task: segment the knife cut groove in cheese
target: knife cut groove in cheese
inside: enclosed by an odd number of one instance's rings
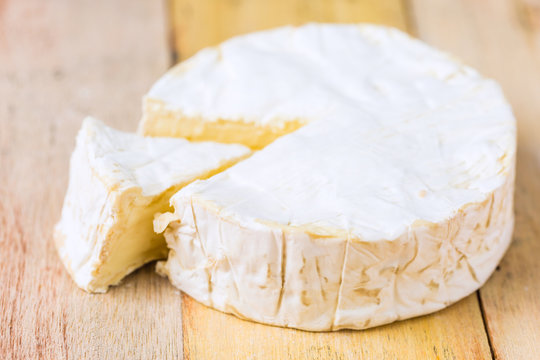
[[[201,302],[216,309],[259,322],[316,331],[366,328],[436,311],[470,294],[486,281],[510,244],[513,226],[513,195],[516,140],[515,119],[497,84],[479,75],[476,71],[398,31],[380,26],[312,24],[300,27],[286,27],[234,38],[215,48],[204,50],[170,71],[148,92],[142,129],[143,133],[200,134],[200,139],[223,139],[232,120],[246,125],[242,135],[233,139],[257,149],[269,144],[249,158],[207,180],[190,183],[171,198],[174,211],[155,218],[154,229],[164,233],[170,251],[167,261],[158,263],[158,272],[167,275],[174,285]],[[276,123],[286,129],[287,120],[302,127],[271,142],[268,137],[259,145],[250,142],[261,129]],[[160,111],[169,113],[161,120]]]
[[[118,284],[123,277],[147,262],[166,257],[167,248],[162,236],[153,232],[152,223],[155,213],[169,211],[169,198],[184,186],[197,179],[205,179],[225,169],[248,155],[250,151],[245,146],[210,143],[191,143],[185,140],[168,138],[145,138],[111,129],[95,119],[86,118],[78,135],[76,147],[71,159],[70,180],[61,218],[55,229],[54,237],[61,259],[78,286],[89,292],[105,292],[109,286]]]
[[[300,120],[291,120],[284,123],[257,125],[247,123],[240,121],[233,121],[220,119],[215,121],[205,121],[201,118],[184,116],[181,112],[170,110],[166,108],[165,104],[161,101],[146,98],[144,101],[144,117],[140,127],[139,132],[147,136],[165,136],[182,137],[192,141],[213,141],[223,143],[233,143],[242,144],[256,150],[261,149],[276,139],[297,129],[304,125],[304,122]]]

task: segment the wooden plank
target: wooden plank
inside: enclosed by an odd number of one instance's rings
[[[223,360],[228,359],[338,359],[342,360],[375,359],[491,359],[490,352],[482,325],[476,295],[475,293],[464,300],[444,310],[434,314],[361,331],[347,331],[316,333],[273,327],[242,320],[205,307],[186,295],[183,296],[184,342],[185,359]]]
[[[160,2],[137,0],[100,1],[38,0],[0,0],[0,335],[0,359],[72,359],[175,358],[182,353],[180,298],[166,280],[155,276],[153,268],[148,267],[128,278],[122,286],[105,295],[90,295],[76,288],[59,261],[52,240],[52,226],[58,219],[67,181],[68,157],[74,146],[74,137],[84,115],[91,114],[103,118],[107,123],[124,129],[135,130],[140,116],[141,96],[169,64],[163,10]]]
[[[184,354],[186,359],[252,359],[265,358],[288,359],[310,358],[319,359],[396,358],[429,358],[452,359],[471,358],[486,359],[491,358],[487,336],[485,332],[477,297],[474,295],[447,310],[428,316],[365,331],[347,331],[320,334],[272,327],[246,322],[204,307],[186,296],[183,303]],[[401,1],[309,1],[266,1],[252,1],[172,0],[173,26],[177,49],[183,59],[202,47],[214,44],[232,35],[289,23],[298,24],[310,21],[329,21],[354,22],[367,21],[393,25],[405,29],[407,22],[406,10]]]
[[[169,0],[171,4],[171,17],[173,32],[173,45],[177,52],[177,59],[185,59],[204,47],[215,45],[233,36],[249,32],[290,24],[297,25],[312,21],[323,22],[368,22],[391,25],[403,29],[407,29],[407,20],[403,0],[398,0]]]
[[[540,289],[538,283],[540,243],[540,139],[540,3],[531,1],[507,0],[485,1],[457,0],[437,0],[427,2],[416,0],[414,4],[415,21],[420,37],[433,44],[461,56],[464,60],[500,82],[513,107],[518,120],[518,158],[515,201],[516,221],[513,243],[500,265],[499,269],[480,291],[484,313],[495,359],[540,359]]]

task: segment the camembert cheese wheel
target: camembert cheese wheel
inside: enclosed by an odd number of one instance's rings
[[[515,119],[498,85],[452,58],[396,30],[378,26],[309,24],[301,27],[286,27],[234,38],[217,47],[204,50],[167,73],[147,94],[141,132],[150,135],[181,135],[192,139],[242,143],[260,151],[218,175],[186,186],[171,198],[174,211],[156,217],[155,230],[164,233],[170,251],[167,261],[158,263],[158,271],[168,276],[172,283],[195,299],[213,308],[261,323],[318,331],[367,328],[439,310],[475,291],[488,279],[510,243],[513,227],[513,197],[516,144]]]

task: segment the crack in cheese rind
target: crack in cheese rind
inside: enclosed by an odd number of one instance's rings
[[[155,231],[164,230],[170,253],[167,261],[158,263],[158,272],[167,275],[174,285],[207,305],[259,322],[316,331],[366,328],[438,310],[478,289],[492,272],[510,242],[513,226],[513,197],[516,141],[515,119],[497,84],[480,76],[476,71],[396,30],[367,25],[310,25],[297,28],[287,27],[231,39],[215,49],[207,49],[170,71],[151,90],[146,99],[159,99],[165,108],[218,125],[220,119],[237,119],[256,128],[271,123],[273,119],[302,119],[307,125],[276,140],[246,160],[205,181],[197,181],[182,189],[170,201],[176,210],[155,219]]]
[[[105,292],[109,286],[118,284],[123,277],[147,262],[166,257],[168,251],[163,237],[153,231],[152,221],[155,213],[170,210],[169,202],[170,196],[195,179],[205,179],[229,167],[247,156],[250,152],[245,146],[208,143],[193,144],[181,139],[147,138],[114,130],[91,118],[86,118],[77,138],[77,144],[70,161],[70,180],[60,221],[55,228],[54,238],[60,257],[78,286],[89,292]]]

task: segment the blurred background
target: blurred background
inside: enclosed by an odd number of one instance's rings
[[[258,358],[257,354],[273,354],[280,349],[291,358],[358,358],[365,353],[381,358],[457,358],[540,359],[540,262],[540,1],[532,0],[160,0],[0,0],[0,269],[0,354],[22,358],[137,358],[141,353],[156,358],[203,358],[195,356],[209,348],[217,358],[226,358],[225,348],[243,349],[246,358]],[[74,287],[59,262],[51,240],[52,228],[58,218],[67,182],[68,159],[74,144],[74,137],[84,116],[93,115],[120,129],[134,131],[141,116],[141,97],[170,66],[193,55],[196,51],[236,35],[286,24],[313,22],[368,22],[393,26],[453,54],[501,84],[518,118],[519,146],[516,195],[516,224],[514,241],[496,273],[479,292],[444,311],[431,316],[363,332],[313,335],[254,326],[244,337],[235,336],[243,324],[189,302],[187,306],[165,280],[153,276],[153,269],[148,266],[128,278],[124,285],[103,296],[88,296]],[[463,328],[463,318],[470,319],[475,327]],[[182,318],[189,320],[205,318],[206,322],[182,322]]]
[[[236,0],[213,1],[173,0],[169,4],[172,41],[171,45],[176,52],[174,58],[184,58],[192,55],[203,46],[215,45],[233,36],[250,32],[286,25],[299,25],[308,22],[366,22],[390,25],[405,31],[409,30],[409,16],[406,2],[402,0],[273,0],[254,0],[250,1]]]

